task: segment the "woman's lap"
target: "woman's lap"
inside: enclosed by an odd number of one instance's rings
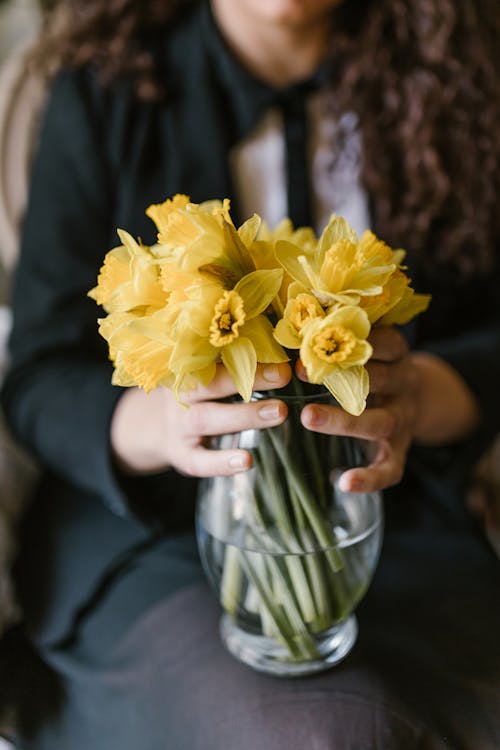
[[[315,678],[282,680],[259,674],[236,662],[222,647],[218,634],[219,611],[214,596],[205,583],[192,538],[166,541],[144,554],[113,586],[80,624],[76,640],[62,648],[47,650],[44,657],[61,677],[66,695],[63,711],[25,750],[88,750],[164,750],[249,750],[259,746],[267,750],[327,750],[398,749],[440,750],[444,748],[491,750],[500,746],[500,648],[497,637],[500,614],[495,570],[482,561],[451,563],[442,538],[429,544],[422,562],[411,553],[411,540],[395,536],[387,539],[381,563],[371,591],[359,609],[360,634],[353,652],[341,665]],[[452,555],[470,557],[471,550],[457,541]]]

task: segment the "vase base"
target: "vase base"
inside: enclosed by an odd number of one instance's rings
[[[228,650],[235,658],[256,670],[277,676],[288,677],[296,677],[308,675],[328,670],[346,657],[356,642],[358,631],[356,616],[352,615],[346,620],[315,637],[315,641],[319,656],[315,659],[305,660],[291,660],[288,650],[271,638],[263,635],[256,635],[248,633],[236,625],[229,615],[223,614],[220,623],[220,629],[222,640]]]

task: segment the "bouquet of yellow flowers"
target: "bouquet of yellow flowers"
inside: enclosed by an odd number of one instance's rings
[[[186,195],[177,195],[163,203],[150,206],[146,212],[158,229],[158,243],[148,247],[123,230],[118,231],[122,244],[108,252],[95,287],[88,294],[109,313],[99,323],[100,334],[107,340],[114,367],[113,383],[123,386],[137,385],[147,390],[163,385],[173,389],[178,396],[199,384],[207,385],[215,375],[216,364],[221,362],[227,369],[244,401],[250,400],[257,363],[278,363],[290,360],[289,350],[298,350],[310,383],[323,384],[345,410],[357,416],[364,410],[369,389],[368,375],[364,366],[373,352],[367,339],[373,325],[403,324],[428,307],[430,296],[415,293],[403,266],[404,250],[393,250],[368,230],[359,239],[346,220],[334,215],[318,239],[310,227],[295,229],[287,218],[272,231],[256,214],[237,229],[231,220],[229,200],[192,204]]]
[[[120,229],[121,245],[108,252],[91,296],[108,314],[98,322],[100,333],[108,341],[115,385],[138,386],[148,391],[162,385],[172,389],[179,399],[192,388],[212,382],[219,362],[225,366],[243,400],[263,397],[252,393],[257,363],[281,363],[299,355],[310,383],[324,386],[318,398],[331,395],[347,411],[357,416],[364,410],[370,385],[365,365],[373,352],[368,337],[372,326],[403,324],[428,307],[430,296],[415,293],[405,272],[403,250],[393,250],[368,230],[360,240],[344,218],[333,216],[319,238],[307,227],[295,229],[287,218],[272,231],[256,214],[237,228],[231,219],[229,200],[194,204],[183,194],[146,210],[158,229],[157,243],[148,247]],[[198,541],[206,572],[219,591],[221,604],[237,631],[226,620],[222,635],[231,651],[260,670],[286,672],[285,663],[296,674],[319,669],[342,658],[353,643],[356,630],[351,612],[365,591],[376,563],[381,536],[380,496],[342,495],[334,479],[353,457],[350,439],[316,434],[302,428],[300,417],[302,387],[295,379],[286,422],[276,428],[220,437],[220,447],[242,447],[252,451],[253,469],[231,477],[214,477],[198,506]],[[271,643],[269,658],[253,648],[257,631]],[[244,634],[244,646],[239,645],[239,626]]]

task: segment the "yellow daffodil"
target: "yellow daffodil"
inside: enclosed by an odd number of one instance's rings
[[[279,223],[275,228],[271,229],[267,223],[262,220],[255,240],[248,246],[254,262],[256,269],[269,269],[281,267],[275,251],[277,242],[283,240],[289,241],[305,255],[312,255],[317,244],[317,240],[311,227],[302,227],[295,230],[290,219],[286,218]],[[274,305],[276,316],[281,317],[288,298],[288,288],[294,279],[285,271],[279,293]]]
[[[99,321],[99,332],[108,341],[111,358],[115,366],[113,384],[125,386],[137,385],[148,392],[160,384],[172,386],[173,380],[169,365],[169,360],[173,345],[166,332],[168,328],[168,319],[165,326],[161,324],[161,318],[166,316],[162,309],[151,316],[140,317],[131,313],[113,313]]]
[[[411,287],[406,287],[401,297],[395,305],[377,321],[378,324],[387,326],[392,325],[404,325],[417,315],[427,310],[431,300],[431,295],[425,294],[417,294]]]
[[[179,209],[185,209],[190,202],[189,196],[181,194],[177,194],[171,199],[166,199],[163,203],[150,205],[146,210],[146,215],[154,221],[158,231],[158,240],[160,243],[164,241],[168,243],[170,234],[170,226],[169,226],[171,215]]]
[[[182,390],[187,375],[194,376],[219,362],[223,363],[231,376],[240,395],[246,400],[250,400],[257,362],[284,362],[289,358],[272,336],[272,325],[264,313],[278,292],[282,277],[281,269],[255,271],[242,278],[231,291],[212,284],[200,285],[187,290],[189,300],[184,309],[184,322],[183,333],[178,338],[170,359],[170,366],[176,377],[176,390]]]
[[[418,314],[426,310],[430,302],[430,295],[415,294],[410,285],[411,279],[398,269],[393,273],[384,287],[381,294],[369,297],[363,297],[360,302],[360,306],[366,311],[372,325],[376,323],[383,325],[405,324]]]
[[[257,247],[255,251],[258,253],[258,246],[260,242],[272,248],[275,267],[276,265],[276,259],[274,255],[274,247],[278,241],[284,240],[292,243],[306,255],[311,255],[314,251],[318,243],[317,239],[311,227],[301,227],[295,230],[290,219],[286,218],[279,222],[274,228],[270,228],[266,221],[262,221],[256,238],[256,243]]]
[[[300,351],[300,356],[306,370],[309,381],[313,383],[323,383],[347,412],[356,415],[361,414],[365,407],[369,388],[368,375],[363,366],[372,354],[372,347],[366,340],[370,330],[370,324],[366,312],[357,306],[341,306],[323,318],[314,318],[305,326]]]
[[[304,331],[308,323],[315,318],[324,318],[325,314],[317,299],[313,295],[305,293],[300,293],[288,300],[283,316],[278,322],[274,331],[274,336],[281,345],[287,348],[295,349],[300,348]]]
[[[367,296],[362,297],[359,304],[367,313],[371,324],[377,321],[390,310],[398,304],[408,287],[410,280],[404,273],[397,269],[390,277],[382,289],[381,293],[377,295]]]
[[[414,293],[403,265],[404,250],[393,250],[369,231],[359,239],[345,219],[333,216],[318,240],[310,227],[295,229],[288,218],[272,229],[255,214],[237,229],[231,220],[229,200],[192,203],[187,195],[179,195],[148,208],[147,213],[158,229],[158,244],[147,247],[133,239],[126,231],[118,230],[122,244],[108,252],[95,287],[88,293],[109,315],[98,322],[101,335],[107,340],[114,367],[113,382],[123,386],[137,385],[149,391],[161,384],[174,389],[177,396],[199,384],[206,385],[214,378],[218,362],[224,364],[243,398],[249,400],[258,362],[280,363],[289,359],[282,347],[299,350],[310,381],[324,384],[348,412],[358,414],[364,409],[369,380],[364,366],[372,351],[366,339],[371,325],[403,324],[427,308],[431,297]]]
[[[256,269],[247,247],[252,242],[258,230],[260,219],[257,215],[246,222],[239,230],[235,228],[230,216],[228,199],[221,201],[211,201],[201,204],[190,203],[186,196],[175,196],[174,200],[149,207],[146,213],[154,220],[159,230],[158,243],[154,248],[154,253],[163,263],[165,272],[172,268],[178,271],[200,273],[221,283],[230,288],[243,276]]]
[[[160,271],[149,247],[139,244],[126,231],[118,230],[122,245],[110,251],[107,255],[98,277],[98,284],[87,294],[92,298],[108,312],[120,312],[142,307],[153,309],[159,308],[166,304],[168,296],[162,285],[160,277]]]
[[[336,304],[357,304],[362,296],[381,294],[384,285],[397,267],[396,258],[390,248],[367,230],[360,241],[345,219],[338,217],[333,217],[323,232],[313,254],[302,254],[290,241],[278,241],[276,248],[276,255],[286,271],[304,287],[316,296],[323,307],[328,308]]]

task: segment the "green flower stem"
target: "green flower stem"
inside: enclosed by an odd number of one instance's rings
[[[333,621],[333,617],[329,594],[325,578],[325,573],[321,566],[321,562],[315,553],[310,553],[305,559],[312,592],[318,613],[317,619],[312,625],[314,632],[320,632],[329,627]]]
[[[269,457],[263,450],[260,455],[262,459],[262,477],[258,475],[261,480],[260,484],[265,488],[266,495],[270,500],[270,509],[275,520],[280,537],[271,544],[271,537],[259,536],[259,543],[272,553],[284,555],[284,559],[290,577],[292,589],[304,620],[313,623],[317,618],[317,612],[302,561],[297,555],[303,554],[303,549],[294,531],[281,487],[276,481],[276,471],[271,471],[277,467],[270,467]]]
[[[328,604],[328,624],[330,625],[344,618],[345,614],[348,613],[351,597],[349,591],[349,587],[346,583],[346,576],[349,576],[350,565],[345,565],[344,557],[342,551],[336,546],[336,551],[342,560],[342,567],[337,569],[333,569],[330,558],[325,552],[325,559],[327,563],[326,570],[322,567],[320,557],[311,555],[311,560],[320,565],[321,585],[325,587],[326,591],[324,595],[323,601]],[[314,539],[311,539],[312,531],[310,529],[303,533],[309,538],[304,541],[311,549],[314,545]]]
[[[260,492],[267,502],[272,517],[281,532],[282,537],[291,541],[295,537],[293,527],[287,507],[284,495],[281,487],[277,482],[278,473],[277,468],[272,459],[272,453],[265,450],[259,450],[257,455],[261,474],[259,484],[265,491]]]
[[[283,547],[290,549],[290,540],[294,539],[294,547],[301,551],[307,552],[304,561],[297,560],[290,565],[295,566],[294,573],[289,569],[293,590],[305,620],[310,624],[312,629],[319,631],[329,626],[334,621],[340,619],[348,600],[340,573],[344,566],[343,557],[336,547],[336,540],[317,507],[316,502],[300,477],[297,460],[288,454],[283,444],[278,430],[268,430],[266,435],[275,451],[267,451],[265,444],[259,452],[259,456],[268,469],[264,471],[264,480],[267,491],[276,501],[277,489],[277,477],[281,475],[265,456],[277,454],[284,469],[284,476],[289,486],[289,496],[300,539],[293,534],[293,529],[281,489],[279,506],[275,506],[273,515],[282,534]],[[310,536],[311,526],[329,563],[327,573],[323,570],[320,559],[313,551],[317,550],[318,544]],[[308,575],[304,576],[303,561]],[[300,570],[296,563],[300,563]]]
[[[220,600],[223,607],[229,614],[235,617],[238,611],[241,597],[242,583],[242,571],[240,561],[240,552],[238,548],[228,544],[225,549],[223,569],[220,592]]]
[[[299,659],[304,658],[313,659],[318,657],[317,649],[313,639],[306,627],[287,584],[284,580],[277,564],[271,556],[265,556],[265,562],[268,567],[273,586],[272,588],[261,571],[256,572],[251,559],[254,555],[261,556],[261,553],[241,552],[241,563],[246,575],[258,591],[261,599],[261,606],[265,608],[268,616],[276,629],[276,634],[289,650],[293,658]],[[282,604],[276,604],[277,598]]]
[[[262,631],[265,636],[279,641],[288,648],[292,656],[294,656],[293,648],[289,649],[288,643],[280,634],[272,617],[262,599],[258,591],[256,592],[259,597],[259,610],[258,612],[260,616]]]
[[[284,467],[286,479],[288,483],[291,497],[296,496],[315,536],[319,544],[323,549],[330,571],[328,581],[335,607],[336,613],[332,613],[332,620],[339,620],[343,618],[348,608],[350,598],[346,589],[341,573],[344,569],[344,560],[342,552],[338,547],[338,540],[318,509],[315,500],[297,468],[297,465],[287,452],[280,437],[275,428],[271,428],[268,432],[269,437],[278,456]],[[320,583],[318,578],[315,582],[319,591]],[[317,550],[317,544],[313,544],[312,548]],[[329,597],[325,597],[322,601],[326,602]]]
[[[248,581],[244,601],[244,609],[253,614],[258,615],[260,614],[260,601],[258,592],[252,584]]]
[[[297,528],[300,536],[301,545],[305,552],[310,551],[305,542],[304,533],[309,527],[308,526],[305,515],[300,502],[296,493],[292,487],[289,488],[290,494],[290,498]]]
[[[308,623],[315,624],[318,619],[318,614],[308,578],[300,558],[293,554],[285,556],[285,561],[291,581],[295,596],[304,620]]]
[[[321,465],[317,450],[317,444],[315,438],[315,434],[311,431],[302,427],[299,415],[297,425],[299,432],[303,439],[300,448],[304,450],[306,457],[306,462],[309,470],[313,477],[314,487],[316,497],[316,501],[325,512],[328,501],[325,492],[325,485],[323,479],[323,475],[324,469]],[[295,394],[300,397],[304,395],[304,390],[300,381],[295,376],[292,380],[292,384]]]
[[[273,434],[273,427],[268,432],[274,447],[285,469],[288,482],[296,494],[299,500],[320,545],[324,550],[326,557],[335,573],[342,569],[344,565],[342,555],[336,547],[336,540],[332,531],[325,522],[315,505],[303,480],[298,474],[283,445],[278,436]]]
[[[350,581],[339,541],[326,515],[329,497],[321,463],[332,457],[318,454],[314,432],[300,430],[301,441],[294,443],[300,421],[292,412],[284,425],[261,432],[258,445],[253,451],[255,472],[249,481],[253,488],[253,500],[247,506],[238,547],[227,547],[221,585],[221,605],[235,619],[241,607],[259,617],[263,633],[285,645],[292,659],[313,659],[318,657],[313,634],[323,631],[349,614],[352,601],[351,589],[357,590],[356,581]],[[312,487],[307,484],[306,476],[311,477]]]
[[[332,621],[331,608],[329,600],[328,589],[322,564],[316,551],[308,536],[308,529],[302,508],[296,494],[292,488],[290,488],[290,496],[302,547],[305,553],[304,559],[311,590],[314,601],[317,614],[317,620],[311,623],[315,630],[320,630],[324,629],[330,625]]]

